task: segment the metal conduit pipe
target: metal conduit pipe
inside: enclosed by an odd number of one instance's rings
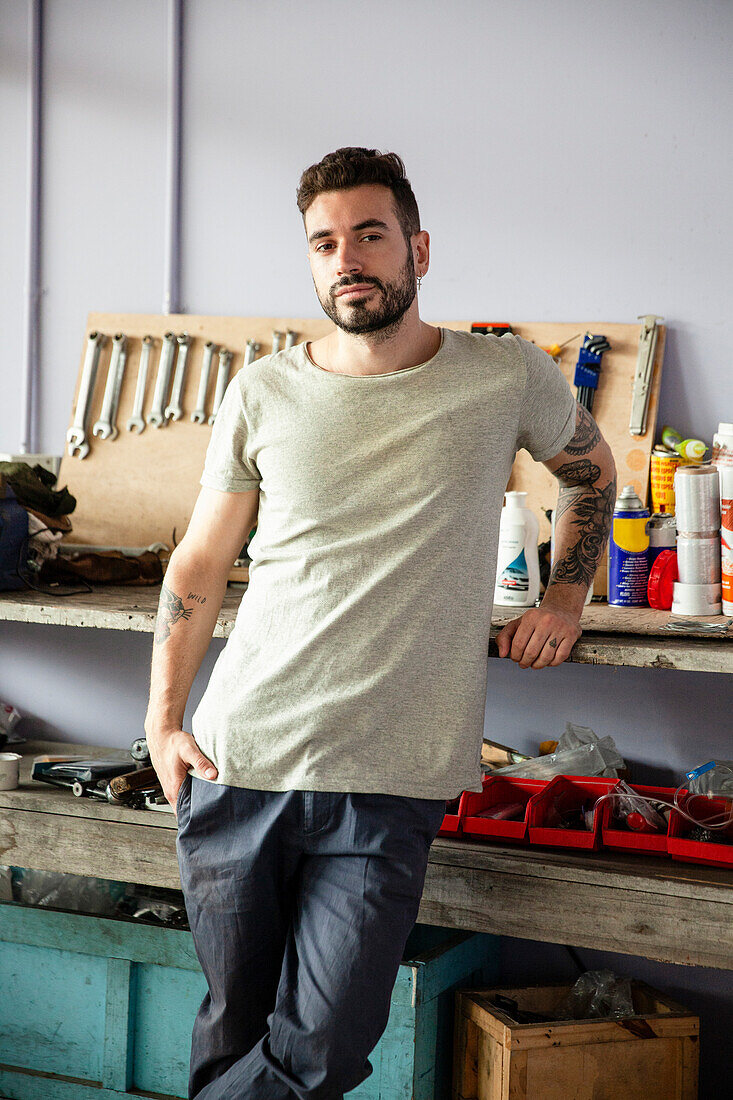
[[[42,29],[43,11],[42,0],[29,0],[29,77],[28,100],[28,185],[26,219],[26,290],[23,359],[23,373],[20,454],[34,453],[37,449],[37,419],[39,375],[40,298],[41,294],[40,278],[41,112]]]
[[[182,0],[169,0],[168,45],[168,131],[165,222],[166,226],[163,312],[167,314],[180,312],[181,173],[182,83],[183,7]]]

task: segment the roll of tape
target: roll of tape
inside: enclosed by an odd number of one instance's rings
[[[721,581],[721,546],[719,536],[696,538],[682,535],[677,535],[677,551],[679,582],[686,585],[714,585]]]
[[[720,584],[686,584],[675,582],[673,592],[672,614],[685,615],[711,615],[720,614],[722,609]]]
[[[694,466],[679,466],[674,475],[677,532],[682,534],[705,533],[712,535],[718,532],[720,527],[720,486],[717,468],[710,465]]]

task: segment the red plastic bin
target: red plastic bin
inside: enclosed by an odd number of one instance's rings
[[[466,798],[469,793],[464,791],[457,798],[450,800],[446,803],[446,811],[441,826],[438,831],[437,836],[453,836],[460,835],[464,808]]]
[[[528,825],[529,843],[533,844],[595,850],[601,845],[600,809],[594,813],[593,830],[562,829],[545,824],[555,800],[559,800],[563,811],[574,809],[608,792],[616,783],[617,779],[561,776],[555,776],[544,789],[533,798],[528,808]]]
[[[487,776],[482,793],[466,791],[465,815],[462,821],[462,830],[465,835],[492,838],[515,843],[527,843],[527,829],[528,807],[530,800],[547,786],[547,781],[513,777]],[[498,804],[512,802],[525,802],[525,811],[521,820],[496,820],[489,817],[481,816],[480,812]]]
[[[668,830],[663,833],[652,833],[636,832],[627,828],[618,827],[614,824],[613,815],[616,801],[608,798],[601,806],[601,830],[603,847],[647,854],[668,855]],[[645,797],[673,803],[675,790],[670,788],[630,784],[633,791]]]
[[[733,822],[725,830],[714,830],[726,837],[728,843],[719,843],[690,840],[688,835],[695,826],[674,810],[670,820],[668,839],[668,850],[673,859],[684,862],[731,866],[733,862]],[[723,813],[731,814],[733,810],[731,799],[720,797],[690,796],[684,791],[679,805],[702,823],[704,818]]]

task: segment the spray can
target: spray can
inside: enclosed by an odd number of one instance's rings
[[[674,513],[663,512],[653,514],[649,520],[647,526],[649,537],[649,552],[648,557],[650,570],[658,555],[665,549],[674,549],[676,545],[676,521]]]
[[[506,502],[501,514],[494,602],[497,606],[533,607],[539,595],[538,520],[525,504],[527,492],[509,492],[505,493]]]
[[[647,527],[650,513],[636,493],[632,485],[626,485],[615,503],[609,549],[608,602],[612,605],[626,607],[648,606],[647,590],[649,571],[649,533]]]

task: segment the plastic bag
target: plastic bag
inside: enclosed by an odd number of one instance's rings
[[[686,775],[686,786],[691,793],[706,795],[710,797],[718,795],[733,797],[733,761],[711,761]]]
[[[617,776],[617,769],[625,767],[625,762],[619,754],[612,737],[608,736],[592,742],[578,744],[576,747],[560,750],[546,756],[533,758],[492,772],[494,776],[511,776],[544,780],[548,780],[557,775],[588,776]]]
[[[619,1018],[635,1015],[630,980],[616,975],[610,970],[587,971],[579,977],[558,1010],[557,1019]]]
[[[605,777],[616,777],[619,770],[625,768],[625,762],[619,753],[612,737],[606,737],[600,740],[592,729],[567,722],[565,731],[559,739],[556,751],[568,750],[586,744],[595,744],[602,746],[600,750],[606,761],[606,766],[603,771],[595,774]]]
[[[645,797],[638,794],[623,780],[619,780],[613,789],[613,813],[617,818],[626,819],[636,814],[640,815],[650,830],[657,832],[667,833],[667,820],[655,809],[653,804]],[[627,822],[630,828],[634,828],[633,822]]]
[[[115,913],[119,902],[128,890],[128,884],[124,883],[64,873],[12,867],[12,876],[14,901],[27,905],[46,906],[100,915],[111,915]]]

